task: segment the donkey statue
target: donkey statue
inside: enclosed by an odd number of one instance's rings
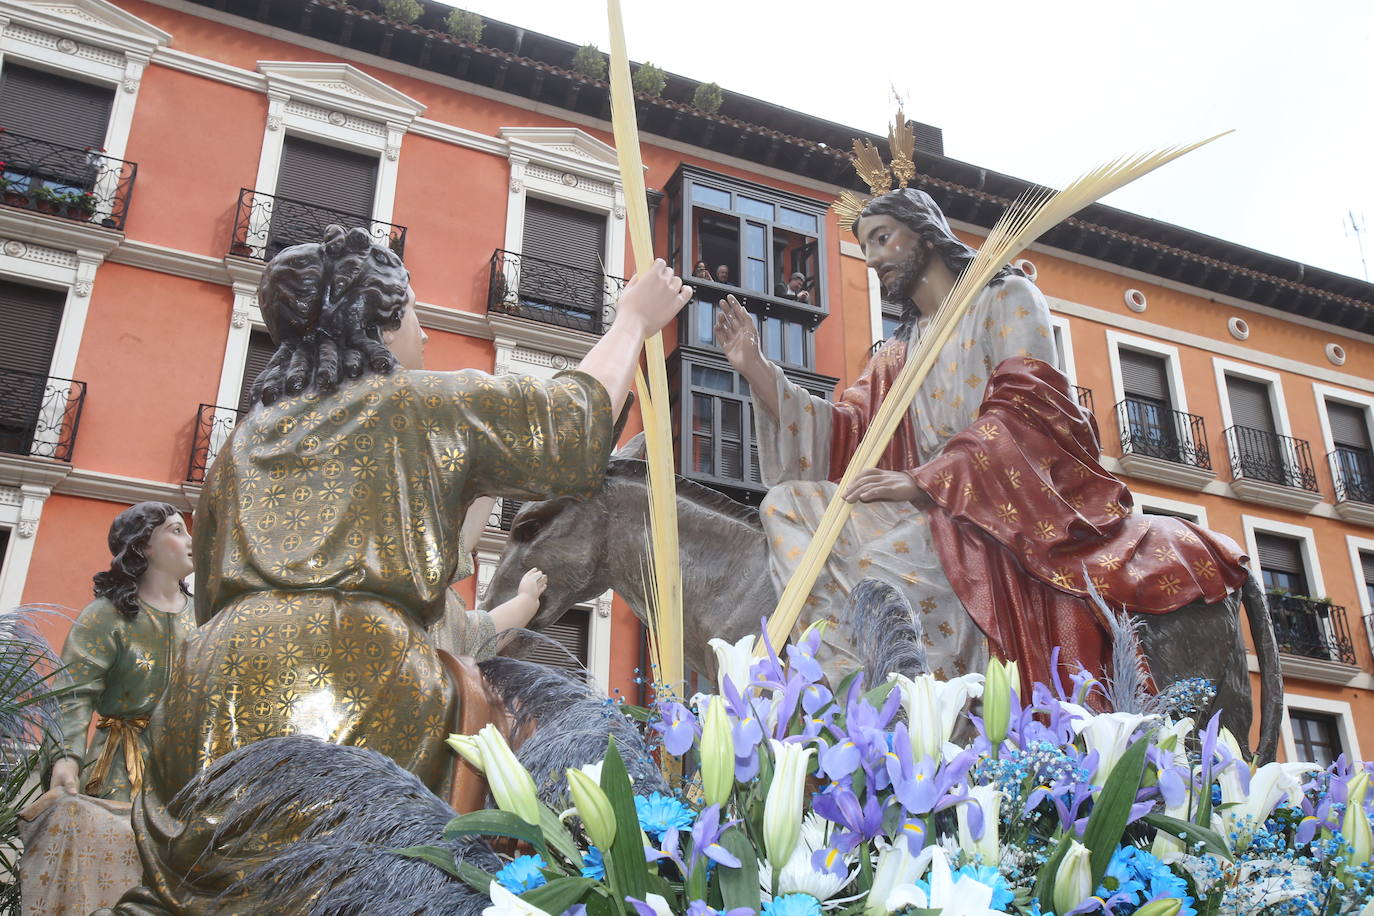
[[[523,571],[536,566],[549,574],[549,587],[530,626],[535,630],[556,622],[568,608],[613,589],[642,621],[647,621],[645,521],[648,509],[646,468],[633,441],[612,455],[602,491],[584,501],[562,498],[525,504],[513,518],[508,545],[484,596],[488,607],[513,597]],[[1238,594],[1214,605],[1192,604],[1167,615],[1132,614],[1151,677],[1160,693],[1185,678],[1205,678],[1217,688],[1209,708],[1198,711],[1204,721],[1217,711],[1245,749],[1252,719],[1252,697],[1238,605],[1245,607],[1260,669],[1261,726],[1256,756],[1272,761],[1278,744],[1282,697],[1277,642],[1265,596],[1252,577]],[[760,618],[771,613],[778,599],[770,575],[766,541],[757,510],[683,477],[676,478],[684,615],[684,654],[687,665],[703,675],[714,671],[714,657],[707,641],[716,636],[732,642],[758,629]]]

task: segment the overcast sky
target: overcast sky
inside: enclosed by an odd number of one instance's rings
[[[908,116],[943,128],[947,156],[1055,187],[1106,158],[1233,129],[1237,132],[1106,198],[1111,205],[1352,276],[1366,276],[1346,212],[1368,222],[1363,244],[1374,277],[1374,3],[1369,0],[1149,0],[1140,3],[979,0],[851,3],[813,0],[624,0],[629,56],[679,74],[861,129],[884,134],[893,110],[892,88],[905,96]],[[599,0],[463,0],[455,5],[566,40],[609,48],[604,6]]]

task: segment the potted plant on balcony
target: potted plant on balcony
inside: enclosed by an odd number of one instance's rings
[[[95,211],[97,202],[94,193],[89,191],[76,191],[68,192],[65,196],[66,214],[69,218],[86,221],[91,219]]]
[[[45,184],[38,188],[34,195],[37,208],[40,212],[56,215],[61,212],[66,202],[66,194],[55,190],[50,186]]]

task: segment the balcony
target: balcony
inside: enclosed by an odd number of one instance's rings
[[[374,244],[386,246],[403,258],[407,231],[406,227],[371,219],[365,216],[248,189],[240,189],[229,254],[261,261],[268,261],[283,249],[293,245],[319,241],[328,225],[339,225],[347,228],[360,227],[368,230]]]
[[[1224,432],[1231,458],[1232,490],[1240,498],[1301,512],[1310,512],[1321,500],[1309,445],[1307,441],[1259,429],[1235,425],[1227,428]]]
[[[1332,476],[1336,501],[1336,512],[1342,519],[1374,526],[1374,455],[1365,450],[1338,447],[1327,455]]]
[[[1079,406],[1085,409],[1091,414],[1095,414],[1095,409],[1092,389],[1076,385],[1071,385],[1070,388],[1072,394]]]
[[[6,206],[29,210],[56,217],[123,231],[137,171],[137,164],[105,155],[99,151],[69,147],[0,129],[0,191]]]
[[[624,279],[544,259],[497,249],[490,260],[489,312],[517,316],[550,325],[600,335],[613,322],[619,297],[625,285]]]
[[[1115,405],[1121,444],[1123,469],[1131,475],[1200,491],[1216,477],[1207,443],[1204,419],[1199,416],[1172,409],[1158,402],[1134,398],[1126,398]]]
[[[0,452],[44,458],[70,463],[86,395],[85,382],[57,378],[0,367]]]
[[[1282,654],[1327,664],[1310,666],[1311,670],[1297,672],[1301,676],[1323,680],[1331,680],[1318,674],[1321,669],[1342,666],[1348,669],[1356,667],[1356,658],[1343,607],[1306,597],[1271,591],[1268,595],[1276,637]],[[1340,668],[1329,673],[1341,675]],[[1304,668],[1300,665],[1284,667]]]
[[[232,431],[246,412],[236,408],[205,404],[200,404],[197,412],[186,478],[187,482],[199,484],[204,482],[207,472]]]

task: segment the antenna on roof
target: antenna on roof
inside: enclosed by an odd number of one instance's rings
[[[1347,235],[1354,235],[1359,252],[1364,279],[1368,282],[1370,278],[1363,246],[1363,235],[1365,227],[1362,213],[1359,217],[1351,210],[1347,210],[1346,229]]]

